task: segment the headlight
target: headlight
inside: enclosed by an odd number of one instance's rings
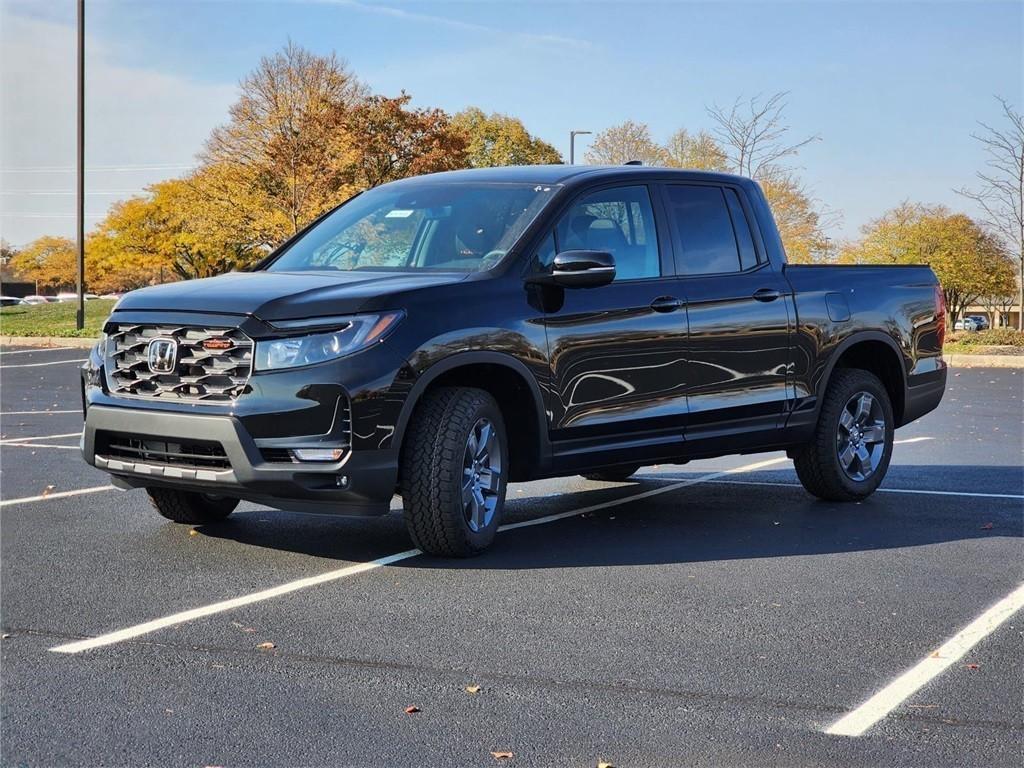
[[[274,327],[283,330],[331,325],[336,327],[329,332],[257,342],[255,352],[255,370],[262,371],[311,365],[342,357],[363,350],[382,340],[397,324],[403,315],[400,311],[376,314],[356,315],[339,318],[277,322]]]

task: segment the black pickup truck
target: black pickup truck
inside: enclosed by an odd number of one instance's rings
[[[407,179],[369,190],[326,214],[247,272],[147,288],[121,298],[83,370],[84,458],[126,488],[145,488],[161,515],[181,523],[224,519],[242,498],[276,507],[350,515],[386,513],[394,493],[401,494],[409,531],[418,548],[440,555],[469,555],[489,546],[501,521],[507,482],[574,474],[621,482],[642,466],[733,454],[786,450],[808,492],[827,500],[863,500],[881,484],[891,458],[894,430],[935,408],[943,395],[945,310],[938,281],[927,266],[789,266],[767,202],[756,182],[731,175],[636,167],[537,166],[461,171]]]

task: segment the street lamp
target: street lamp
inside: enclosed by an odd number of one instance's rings
[[[85,122],[84,112],[85,86],[84,78],[85,60],[85,0],[77,0],[77,60],[76,171],[76,223],[77,295],[76,328],[81,331],[84,327],[85,315],[84,290],[84,242],[85,238],[84,209],[84,182]]]
[[[572,130],[570,133],[570,165],[574,164],[574,153],[575,137],[578,135],[587,135],[592,133],[591,131],[583,130]]]

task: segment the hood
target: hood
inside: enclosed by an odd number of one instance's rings
[[[249,315],[264,321],[318,317],[356,313],[369,309],[391,309],[385,297],[396,293],[459,282],[469,276],[464,273],[405,273],[364,271],[350,272],[259,272],[231,273],[215,277],[166,284],[142,289],[126,294],[117,305],[117,310],[155,310]]]

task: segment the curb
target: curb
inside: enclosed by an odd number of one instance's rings
[[[96,344],[98,338],[66,337],[31,337],[9,336],[0,336],[0,346],[22,346],[43,348],[62,347],[90,348]]]
[[[993,355],[951,354],[943,357],[950,368],[1011,368],[1024,369],[1024,355]]]

